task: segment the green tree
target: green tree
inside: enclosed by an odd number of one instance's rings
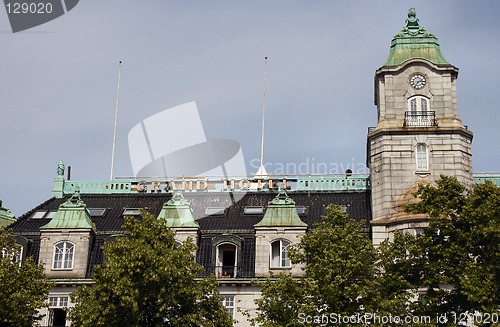
[[[424,235],[416,239],[421,255],[419,266],[421,279],[419,284],[427,289],[425,294],[421,295],[417,304],[421,313],[433,315],[437,314],[458,315],[476,310],[480,312],[498,312],[500,305],[500,189],[488,180],[485,184],[476,184],[469,191],[453,177],[442,176],[435,185],[421,186],[414,195],[422,199],[419,203],[407,206],[406,211],[413,213],[426,213],[431,219]],[[446,289],[443,285],[450,285]]]
[[[262,282],[255,284],[262,287],[261,293],[261,297],[254,301],[259,309],[255,312],[244,312],[254,327],[256,325],[266,327],[288,327],[309,326],[299,319],[303,315],[310,315],[315,312],[315,307],[311,300],[307,295],[309,293],[306,289],[309,285],[304,285],[305,281],[292,278],[290,274],[283,272],[276,276],[271,273],[271,277]]]
[[[310,291],[316,305],[316,309],[319,314],[326,314],[335,313],[347,316],[363,312],[366,304],[366,290],[375,275],[374,263],[376,259],[376,252],[370,239],[360,233],[364,224],[349,218],[348,214],[342,211],[339,206],[330,206],[322,222],[316,225],[314,229],[303,237],[297,247],[290,251],[291,260],[295,264],[304,264],[305,279],[313,281],[313,286],[306,288]]]
[[[230,315],[220,303],[215,277],[198,278],[199,273],[203,271],[203,267],[196,263],[193,254],[196,248],[190,239],[181,246],[176,246],[173,232],[166,226],[166,222],[146,212],[142,212],[142,219],[126,217],[124,226],[130,233],[126,236],[117,238],[116,242],[108,242],[103,246],[107,264],[104,268],[96,267],[94,276],[95,284],[91,287],[86,286],[78,288],[71,296],[75,307],[69,311],[69,319],[77,326],[218,326],[229,326],[233,324]]]
[[[337,206],[330,206],[322,222],[316,225],[314,229],[303,237],[300,243],[290,251],[291,263],[304,265],[304,275],[300,278],[293,278],[288,274],[282,274],[269,278],[261,284],[262,290],[262,297],[256,301],[257,309],[251,321],[265,327],[274,327],[317,326],[327,321],[322,318],[328,318],[331,325],[348,326],[363,326],[367,324],[374,326],[385,326],[389,325],[372,319],[374,315],[395,317],[407,316],[418,313],[414,306],[418,285],[421,280],[422,255],[415,236],[406,233],[396,232],[392,241],[387,240],[376,250],[370,239],[361,232],[365,222],[357,222],[352,219]],[[359,317],[351,322],[338,321],[339,317]]]
[[[20,264],[17,257],[21,247],[15,243],[11,231],[6,231],[5,227],[0,227],[0,250],[2,250],[2,255],[0,258],[0,326],[22,326],[30,327],[34,325],[38,325],[38,321],[42,318],[37,309],[43,308],[48,306],[47,299],[49,291],[53,284],[46,279],[43,273],[43,267],[35,263],[32,257],[27,257],[24,263]]]
[[[395,242],[387,242],[382,245],[379,254],[372,244],[371,240],[361,232],[365,222],[357,222],[352,219],[337,206],[330,206],[322,222],[316,225],[314,229],[303,237],[300,243],[289,252],[292,263],[304,265],[304,277],[293,279],[289,274],[282,274],[267,279],[262,285],[262,297],[256,301],[258,309],[251,322],[267,327],[288,326],[318,326],[326,315],[332,323],[331,315],[335,314],[334,318],[356,316],[362,316],[366,313],[391,314],[402,314],[407,312],[412,294],[411,274],[401,273],[393,265],[397,258],[407,255],[407,250],[413,243],[414,237],[400,233],[396,235]],[[406,262],[402,260],[397,264],[406,268]],[[361,319],[358,324],[352,325],[364,325]],[[311,317],[307,321],[304,317]]]

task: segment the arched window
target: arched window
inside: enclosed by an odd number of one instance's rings
[[[429,110],[429,100],[427,97],[421,96],[414,96],[409,99],[409,111],[412,113],[416,114],[417,112],[422,113],[428,112]]]
[[[417,147],[416,151],[416,155],[417,171],[427,171],[428,169],[428,149],[426,145],[424,144],[418,144]]]
[[[217,277],[222,278],[232,278],[237,276],[237,260],[238,256],[237,251],[237,246],[232,243],[226,242],[218,245],[217,248],[217,258],[216,273]]]
[[[291,265],[288,253],[291,244],[292,243],[286,240],[281,239],[271,242],[271,260],[270,264],[271,268],[289,268]]]
[[[53,269],[73,269],[74,247],[73,243],[67,242],[61,242],[63,243],[56,244],[54,248]]]

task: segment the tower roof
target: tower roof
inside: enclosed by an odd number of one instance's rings
[[[172,228],[194,227],[198,228],[199,226],[197,222],[194,219],[190,206],[190,202],[186,201],[182,193],[176,193],[169,201],[164,204],[158,218],[165,219],[167,223],[167,227]]]
[[[302,221],[297,213],[296,208],[295,201],[289,197],[285,190],[283,188],[274,199],[270,201],[268,207],[264,216],[260,222],[254,225],[256,227],[280,226],[299,227],[307,227],[307,224]]]
[[[3,226],[7,226],[12,223],[16,221],[15,218],[14,214],[12,214],[8,208],[6,208],[2,205],[2,201],[0,199],[0,227]]]
[[[92,222],[90,218],[90,214],[88,210],[86,205],[80,196],[79,189],[73,194],[71,198],[59,206],[59,208],[54,216],[49,223],[39,228],[41,229],[92,229]]]
[[[394,37],[392,41],[389,57],[383,66],[397,66],[411,59],[422,59],[427,60],[439,66],[450,65],[443,56],[440,50],[438,41],[434,34],[428,31],[420,25],[419,20],[416,16],[415,8],[409,8],[408,17],[405,22],[405,26]]]

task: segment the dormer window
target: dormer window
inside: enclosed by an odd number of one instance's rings
[[[125,208],[122,215],[125,216],[139,216],[140,214],[140,208]]]
[[[264,207],[260,206],[256,206],[252,207],[253,206],[249,206],[244,208],[244,214],[246,215],[263,214],[264,212]]]
[[[73,243],[67,242],[63,242],[55,245],[54,249],[53,264],[53,269],[65,269],[69,270],[73,269],[74,247]]]

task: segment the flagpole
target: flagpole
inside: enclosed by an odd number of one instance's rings
[[[118,110],[119,102],[120,82],[121,72],[122,61],[119,61],[118,85],[117,92],[116,104],[115,117],[114,127],[113,142],[112,152],[111,167],[110,180],[113,180],[114,160],[115,156],[116,139],[117,127]]]
[[[263,104],[262,128],[261,147],[261,155],[260,166],[262,169],[263,165],[264,145],[264,136],[265,118],[266,98],[266,84],[267,64],[267,57],[265,57],[265,64],[264,81],[264,85]]]

